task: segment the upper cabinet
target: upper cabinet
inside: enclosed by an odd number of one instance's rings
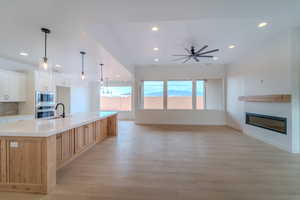
[[[36,91],[49,92],[55,92],[55,74],[53,73],[49,73],[46,71],[41,71],[37,70],[39,71],[35,71],[35,89]]]
[[[26,74],[12,71],[0,70],[0,102],[22,102],[26,101],[26,89],[27,91],[26,82],[27,84],[26,78]]]

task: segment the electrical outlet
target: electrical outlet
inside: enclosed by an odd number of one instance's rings
[[[18,142],[10,142],[10,147],[13,148],[18,148],[19,146]]]

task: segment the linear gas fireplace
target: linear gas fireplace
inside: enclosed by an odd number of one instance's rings
[[[246,124],[247,124],[270,130],[278,132],[282,134],[287,134],[287,119],[285,118],[272,116],[256,114],[254,113],[246,113]]]

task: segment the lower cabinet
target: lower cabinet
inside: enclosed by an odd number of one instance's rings
[[[104,140],[107,136],[107,119],[101,119],[103,120],[96,121],[95,124],[95,133],[96,143],[98,143]]]
[[[56,166],[59,167],[62,163],[62,134],[58,134],[57,136],[56,134]]]
[[[68,131],[63,133],[62,136],[62,160],[65,161],[71,158],[74,154],[75,149],[74,148],[74,129]]]
[[[95,142],[95,134],[94,127],[94,123],[89,123],[91,124],[85,125],[85,145],[89,146],[90,145],[94,144]]]
[[[103,119],[101,120],[100,121],[101,125],[101,129],[100,134],[101,132],[100,136],[101,134],[101,140],[105,139],[108,135],[108,120],[107,119]]]
[[[0,183],[4,182],[5,178],[5,173],[6,157],[6,153],[5,144],[4,140],[0,140]]]
[[[56,138],[56,153],[57,167],[59,167],[64,164],[64,163],[70,159],[71,159],[74,154],[75,149],[74,144],[75,146],[74,137],[74,129],[72,129],[70,130],[57,135]]]
[[[7,160],[7,182],[13,184],[23,184],[21,183],[31,184],[42,185],[43,151],[43,144],[40,140],[28,139],[23,139],[21,140],[7,140],[8,147],[7,152],[8,159]]]
[[[80,153],[92,147],[96,143],[101,141],[111,135],[108,131],[109,126],[116,123],[113,121],[107,121],[117,116],[112,116],[107,119],[102,119],[98,121],[54,135],[47,137],[0,137],[0,191],[14,191],[38,193],[48,193],[56,185],[56,171],[75,158],[80,155]]]
[[[82,149],[83,151],[86,145],[85,142],[85,131],[86,127],[84,126],[80,126],[82,127],[75,128],[75,153],[78,153],[82,151]]]
[[[96,121],[94,124],[95,133],[95,137],[96,143],[99,143],[101,140],[101,122],[100,121]]]
[[[95,143],[95,127],[94,123],[92,123],[76,128],[75,129],[75,134],[74,132],[75,138],[75,153],[78,153],[82,151],[88,147],[89,146]]]
[[[116,116],[112,116],[112,117],[106,119],[107,121],[107,126],[108,136],[117,136],[118,132],[117,116],[116,118]]]
[[[64,163],[69,160],[94,144],[102,141],[111,134],[108,129],[111,128],[114,130],[111,132],[115,132],[116,129],[113,127],[116,123],[113,117],[104,119],[95,122],[78,127],[56,135],[56,164],[57,168],[63,167]]]

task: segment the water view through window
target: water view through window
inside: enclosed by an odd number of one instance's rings
[[[131,103],[132,95],[132,87],[128,86],[122,86],[118,87],[105,87],[100,90],[100,109],[104,111],[131,111],[131,107],[132,107]]]
[[[143,98],[144,105],[144,109],[163,109],[163,100],[164,86],[164,82],[162,81],[144,81],[144,83],[143,88],[144,88],[143,92],[144,100]]]

